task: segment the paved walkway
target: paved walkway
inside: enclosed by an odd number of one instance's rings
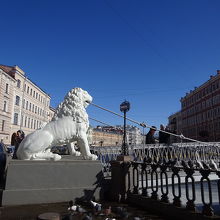
[[[70,212],[69,214],[67,210],[68,208],[68,203],[58,203],[56,204],[50,204],[32,205],[18,206],[4,207],[0,207],[0,219],[3,220],[36,220],[39,215],[43,213],[49,212],[53,212],[58,213],[61,215],[61,219],[64,220],[69,220]],[[128,213],[128,217],[124,218],[123,218],[117,214],[112,211],[112,214],[108,216],[102,215],[97,216],[93,215],[93,220],[103,220],[107,218],[108,217],[113,217],[117,219],[115,220],[122,219],[128,219],[132,220],[135,218],[133,217],[138,217],[142,220],[162,220],[166,219],[149,213],[143,210],[138,209],[133,207],[129,207],[129,206],[125,204],[109,203],[102,203],[103,207],[107,207],[111,206],[113,210],[120,206],[121,207]],[[85,214],[75,214],[73,219],[80,220],[82,220]],[[93,211],[89,208],[85,208],[87,212]]]

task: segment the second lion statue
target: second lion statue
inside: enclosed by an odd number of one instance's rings
[[[51,152],[51,147],[54,146],[67,144],[67,146],[71,155],[80,156],[80,155],[85,159],[92,160],[96,160],[98,156],[91,154],[88,142],[87,136],[87,132],[89,125],[88,115],[85,109],[92,101],[92,97],[88,93],[88,92],[80,88],[74,88],[65,96],[64,100],[57,108],[54,115],[53,119],[48,123],[41,128],[26,136],[19,146],[17,153],[18,159],[23,160],[60,160],[61,156],[57,154]],[[74,144],[76,140],[81,152],[75,151]]]

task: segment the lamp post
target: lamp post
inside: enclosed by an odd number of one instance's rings
[[[124,101],[124,102],[120,104],[120,111],[124,113],[124,131],[123,138],[122,149],[122,153],[124,156],[128,156],[128,147],[126,141],[126,111],[127,113],[130,109],[130,103],[128,101]]]

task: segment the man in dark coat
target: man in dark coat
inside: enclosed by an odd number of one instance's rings
[[[155,144],[156,143],[154,135],[156,130],[156,127],[154,126],[152,126],[146,136],[146,140],[145,143],[148,144]]]
[[[164,131],[170,132],[167,126],[165,129],[164,125],[161,124],[160,127],[161,132],[160,130],[159,133],[159,143],[165,144],[169,144],[170,140],[170,134],[163,132]]]

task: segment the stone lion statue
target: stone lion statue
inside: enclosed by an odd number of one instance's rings
[[[65,96],[64,100],[57,108],[54,115],[53,119],[48,123],[42,126],[43,127],[26,136],[19,146],[17,153],[18,159],[25,160],[60,160],[61,156],[57,154],[51,153],[51,147],[54,146],[67,144],[67,146],[71,155],[80,156],[80,155],[85,159],[94,160],[98,159],[96,155],[90,153],[90,150],[87,137],[87,131],[89,127],[88,115],[85,109],[92,101],[92,97],[87,92],[80,88],[74,88]],[[75,151],[74,144],[76,141],[80,149],[80,152]]]

